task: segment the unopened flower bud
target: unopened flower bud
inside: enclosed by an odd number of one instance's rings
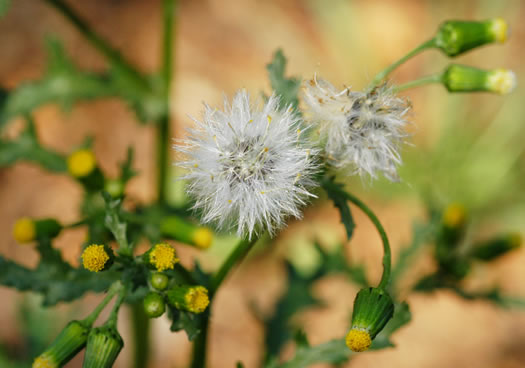
[[[512,233],[501,236],[492,239],[484,243],[479,244],[474,246],[471,252],[471,257],[484,261],[490,261],[499,257],[503,255],[512,250],[516,249],[520,247],[522,243],[522,239],[520,233]]]
[[[93,244],[87,247],[86,247],[81,256],[84,268],[92,272],[97,272],[107,270],[113,264],[114,258],[114,252],[110,247],[106,245],[101,245]]]
[[[63,226],[54,219],[32,219],[27,217],[23,217],[16,222],[13,228],[13,236],[18,243],[29,243],[35,240],[45,238],[50,239],[56,237],[60,232]]]
[[[515,74],[510,70],[504,69],[484,70],[462,65],[452,64],[445,71],[442,78],[442,82],[449,92],[469,92],[480,91],[491,92],[503,95],[508,94],[513,91],[517,83]]]
[[[82,368],[111,368],[123,347],[124,343],[119,333],[116,328],[110,325],[105,325],[91,330],[87,340],[87,345]]]
[[[81,149],[72,153],[67,160],[68,171],[73,178],[77,179],[88,191],[97,191],[104,188],[104,176],[103,174],[97,165],[94,153],[88,149]]]
[[[169,279],[167,275],[157,272],[151,275],[150,279],[150,283],[153,288],[160,291],[164,290],[168,287]]]
[[[367,350],[376,336],[385,326],[392,317],[394,312],[394,304],[391,298],[387,292],[381,289],[370,287],[359,291],[355,299],[352,317],[352,326],[345,339],[347,345],[352,351],[359,352]]]
[[[167,296],[170,304],[177,308],[177,309],[184,310],[194,313],[202,313],[207,307],[209,303],[208,290],[202,286],[178,286],[168,291]]]
[[[123,196],[124,192],[124,185],[120,179],[107,179],[104,185],[104,190],[108,192],[113,198],[118,198]]]
[[[501,43],[505,42],[509,34],[509,28],[506,22],[501,17],[484,21],[458,21],[452,20],[442,23],[435,37],[436,46],[442,50],[446,54],[451,57],[458,55],[472,49],[489,43],[496,42]]]
[[[165,311],[165,304],[163,298],[159,293],[151,292],[144,298],[143,302],[144,310],[147,316],[151,318],[157,318],[161,316]]]
[[[82,322],[76,321],[71,321],[62,331],[52,343],[47,350],[36,358],[33,363],[32,368],[56,368],[61,367],[67,363],[85,346],[90,328]]]
[[[213,232],[207,227],[196,226],[181,219],[175,216],[168,216],[163,219],[160,225],[162,235],[166,236],[178,241],[195,246],[201,249],[205,249],[209,248],[213,240]]]

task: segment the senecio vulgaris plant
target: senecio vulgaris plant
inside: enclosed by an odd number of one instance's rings
[[[52,344],[33,361],[33,368],[60,368],[85,347],[84,367],[112,367],[124,344],[117,327],[118,312],[124,303],[131,304],[135,323],[143,312],[152,319],[167,313],[173,331],[185,330],[194,343],[192,368],[205,367],[207,334],[214,297],[231,270],[239,264],[258,240],[274,237],[290,218],[300,218],[305,206],[325,194],[338,208],[349,240],[355,230],[348,201],[362,210],[377,228],[384,248],[382,279],[377,286],[370,286],[361,269],[347,264],[340,250],[332,255],[318,248],[324,262],[313,276],[304,278],[290,268],[287,279],[310,283],[330,272],[344,272],[363,288],[356,295],[347,336],[316,346],[310,346],[304,333],[296,333],[297,352],[287,363],[277,360],[280,349],[290,336],[284,325],[291,315],[276,315],[267,326],[267,350],[264,367],[302,367],[319,362],[342,363],[354,353],[391,346],[390,334],[411,320],[408,305],[398,300],[396,280],[409,262],[411,253],[424,243],[433,242],[439,270],[419,281],[412,289],[426,292],[446,287],[467,298],[483,298],[512,305],[512,301],[496,291],[469,295],[459,284],[474,260],[487,262],[521,245],[519,234],[502,235],[473,246],[468,254],[456,252],[456,245],[462,241],[468,217],[461,204],[452,204],[445,209],[432,209],[430,219],[415,230],[414,240],[392,271],[388,236],[372,209],[345,189],[344,179],[356,175],[373,180],[381,175],[392,181],[400,180],[396,169],[402,164],[401,147],[410,138],[406,131],[411,105],[398,92],[429,83],[440,83],[450,92],[486,91],[507,95],[517,83],[513,72],[504,69],[484,70],[453,63],[439,73],[395,86],[387,78],[402,63],[426,49],[437,48],[450,58],[491,42],[503,43],[508,36],[507,24],[500,18],[484,21],[444,21],[434,37],[379,73],[364,90],[339,89],[318,75],[303,81],[285,76],[286,59],[281,51],[276,52],[273,61],[267,66],[274,93],[257,102],[244,90],[240,90],[220,108],[205,106],[203,115],[174,146],[192,207],[174,207],[166,201],[168,156],[170,133],[169,109],[175,0],[164,0],[164,44],[161,71],[147,77],[126,61],[61,0],[45,0],[64,15],[107,59],[111,67],[105,76],[81,71],[66,57],[57,40],[50,41],[51,61],[44,78],[3,93],[0,127],[4,128],[15,116],[24,116],[27,127],[16,140],[0,140],[0,162],[4,167],[20,160],[31,161],[53,172],[69,175],[85,189],[80,221],[64,225],[53,219],[19,218],[12,233],[19,243],[35,244],[41,262],[32,270],[0,256],[0,281],[3,285],[42,294],[44,306],[77,299],[87,291],[106,292],[106,296],[86,318],[69,322]],[[31,116],[33,108],[52,101],[67,106],[76,101],[116,95],[127,101],[140,120],[154,122],[158,133],[158,197],[155,203],[125,208],[125,185],[135,175],[131,148],[117,178],[109,178],[98,165],[89,140],[66,156],[40,145]],[[180,265],[172,240],[205,250],[213,243],[213,229],[237,233],[241,240],[215,273],[206,273],[196,265],[192,270]],[[53,239],[70,228],[87,227],[89,239],[84,243],[80,267],[72,267],[53,246]],[[135,367],[145,367],[148,353],[147,322],[141,323],[134,360]],[[108,320],[94,327],[100,313],[115,298]],[[150,243],[149,250],[140,255],[134,248],[144,238]],[[285,294],[278,303],[287,304],[289,296]]]

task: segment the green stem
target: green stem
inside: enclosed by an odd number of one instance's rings
[[[101,312],[119,291],[120,289],[120,282],[113,284],[110,288],[107,295],[106,296],[101,302],[92,312],[89,316],[84,319],[84,321],[88,326],[92,326],[94,322],[95,322]]]
[[[224,262],[219,269],[212,278],[211,283],[209,290],[210,299],[214,295],[233,267],[237,264],[241,262],[251,249],[258,239],[258,238],[252,240],[248,240],[244,239],[240,241],[232,252]]]
[[[149,84],[139,71],[136,70],[131,64],[126,61],[118,51],[111,46],[100,36],[94,32],[86,22],[82,19],[62,0],[44,0],[49,4],[54,7],[81,32],[91,44],[109,60],[114,67],[119,69],[122,74],[130,81],[134,83],[139,89],[145,90],[149,90],[150,88]]]
[[[134,368],[146,368],[149,360],[150,344],[150,320],[144,312],[143,303],[139,302],[132,305],[131,306],[133,338],[134,344],[134,355],[133,364]]]
[[[436,46],[435,40],[434,38],[427,41],[416,47],[416,48],[409,52],[398,60],[387,67],[377,74],[369,85],[368,89],[372,89],[381,83],[391,72],[411,58],[415,56],[425,50],[432,48]]]
[[[326,178],[321,182],[326,191],[336,191],[345,197],[349,201],[361,209],[365,213],[375,226],[381,238],[384,252],[383,259],[383,273],[378,288],[386,290],[390,280],[391,268],[391,250],[386,232],[379,220],[372,210],[363,202],[358,198],[342,189],[330,179]]]
[[[210,303],[207,310],[203,316],[200,333],[196,339],[193,346],[193,354],[191,368],[204,368],[206,364],[206,355],[209,324],[210,312],[215,294],[234,266],[242,261],[256,242],[257,238],[253,240],[241,240],[223,263],[219,269],[211,279],[209,290]]]
[[[119,295],[112,309],[108,319],[106,323],[116,328],[117,324],[118,316],[119,311],[122,304],[127,293],[127,289],[122,286],[118,288]]]
[[[173,77],[172,67],[174,50],[173,46],[174,38],[175,9],[177,4],[177,0],[163,0],[163,19],[164,23],[163,46],[161,73],[164,107],[164,112],[158,122],[157,131],[157,185],[158,199],[159,203],[165,203],[167,195],[167,187],[166,182],[168,174],[168,143],[171,135],[170,130],[170,90]]]
[[[433,74],[428,76],[427,76],[411,81],[405,83],[400,85],[395,86],[394,91],[397,92],[403,91],[408,89],[417,87],[429,84],[437,83],[441,83],[442,81],[443,75],[441,74]]]

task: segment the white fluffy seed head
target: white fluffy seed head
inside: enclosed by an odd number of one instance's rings
[[[393,181],[398,181],[397,166],[401,164],[399,149],[407,135],[404,129],[407,124],[405,117],[411,106],[404,100],[396,96],[391,89],[384,85],[375,88],[369,92],[351,92],[349,88],[339,91],[329,82],[314,77],[303,84],[303,97],[307,113],[320,135],[320,140],[327,162],[332,166],[348,175],[368,175],[373,178],[377,178],[377,174],[381,173],[387,178]]]
[[[314,185],[312,177],[318,167],[314,161],[315,152],[302,141],[298,117],[291,109],[279,112],[279,99],[273,95],[263,106],[255,107],[251,105],[249,95],[244,89],[235,94],[231,104],[225,99],[224,112],[205,105],[203,121],[195,120],[196,127],[189,130],[189,136],[176,144],[175,149],[184,154],[184,158],[177,164],[187,170],[187,174],[182,178],[188,181],[187,191],[195,201],[194,208],[202,212],[202,223],[214,223],[220,228],[235,229],[238,235],[251,238],[256,233],[266,230],[271,234],[284,225],[284,221],[288,216],[301,217],[300,207],[306,204],[308,197],[314,196],[307,189]]]

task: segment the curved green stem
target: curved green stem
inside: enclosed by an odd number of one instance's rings
[[[101,302],[92,312],[89,316],[84,319],[84,321],[87,325],[91,326],[96,320],[101,312],[119,291],[120,289],[120,283],[114,283],[110,288],[107,295],[106,296]]]
[[[204,368],[206,364],[206,355],[210,312],[215,294],[234,266],[241,262],[245,257],[258,239],[248,240],[245,239],[240,241],[212,278],[208,292],[209,292],[210,302],[207,311],[203,315],[203,319],[201,325],[201,331],[194,343],[193,350],[191,368]]]
[[[321,182],[325,190],[336,191],[362,210],[372,222],[376,228],[381,238],[384,252],[383,259],[383,273],[378,288],[386,290],[390,280],[391,268],[391,250],[387,234],[379,220],[372,210],[363,202],[358,198],[351,194],[345,191],[330,179],[326,178]]]
[[[134,68],[131,64],[126,61],[118,51],[111,46],[100,36],[94,32],[86,22],[82,19],[62,0],[44,0],[49,4],[54,7],[81,32],[88,41],[111,62],[114,67],[119,69],[122,74],[130,81],[134,83],[139,89],[144,89],[149,90],[150,86],[141,73]]]
[[[394,91],[397,92],[403,91],[408,89],[435,83],[440,83],[442,82],[443,74],[439,73],[441,74],[434,74],[423,77],[422,78],[407,82],[403,84],[394,87]]]
[[[120,308],[123,302],[126,295],[127,291],[126,287],[122,286],[118,289],[118,291],[119,295],[112,309],[108,319],[106,323],[115,327],[116,327],[117,323],[118,315]]]
[[[372,89],[381,83],[391,72],[411,58],[415,56],[425,50],[436,47],[435,39],[433,38],[423,43],[412,50],[398,60],[387,67],[377,74],[369,85],[367,89]]]

